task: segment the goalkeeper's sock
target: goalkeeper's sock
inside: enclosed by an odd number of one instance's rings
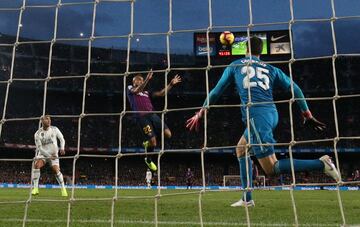
[[[34,188],[38,188],[39,186],[40,170],[41,169],[33,169],[33,174],[32,178],[33,186]]]
[[[247,188],[248,184],[248,180],[249,178],[249,187],[251,188],[253,187],[252,176],[252,163],[250,157],[247,158],[247,161],[245,157],[241,157],[239,158],[238,158],[240,170],[240,175],[242,187],[243,189]],[[250,191],[244,191],[243,196],[243,201],[248,201],[252,200],[252,192]],[[248,163],[248,178],[247,177],[246,164],[246,160]]]
[[[324,169],[324,164],[321,160],[317,159],[313,160],[303,160],[293,159],[294,169],[295,172],[314,171],[320,171]],[[277,174],[287,173],[291,173],[291,164],[290,159],[283,159],[277,161],[274,166],[274,173]]]
[[[56,175],[56,179],[60,186],[63,188],[65,187],[62,173],[59,171]]]

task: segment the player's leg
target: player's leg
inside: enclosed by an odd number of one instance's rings
[[[260,164],[263,169],[267,175],[278,175],[284,173],[291,173],[291,164],[290,159],[285,159],[277,160],[277,159],[274,153],[274,146],[253,146],[254,153]],[[253,137],[257,144],[272,144],[276,142],[273,137],[272,131],[276,127],[278,119],[276,118],[278,117],[276,112],[261,115],[255,118],[253,118],[250,120],[252,133],[251,137]],[[332,177],[337,181],[341,180],[340,179],[336,169],[329,156],[325,155],[319,159],[305,160],[293,159],[294,172],[315,171],[323,171]]]
[[[147,140],[148,142],[149,140],[149,148],[151,148],[153,149],[149,152],[153,152],[153,151],[157,145],[157,141],[156,136],[154,136]]]
[[[152,114],[147,117],[147,125],[150,126],[151,131],[150,135],[145,133],[147,137],[152,136],[148,141],[149,141],[149,145],[147,149],[147,152],[153,152],[156,146],[157,146],[157,142],[156,133],[157,135],[161,135],[162,129],[162,122],[159,116],[155,114]],[[156,171],[157,169],[156,165],[151,161],[151,157],[147,155],[147,159],[146,162],[152,171]],[[165,138],[171,138],[171,132],[166,124],[164,122],[164,134]]]
[[[275,154],[273,154],[266,157],[260,158],[258,158],[258,160],[263,169],[267,175],[278,175],[284,173],[291,173],[291,164],[290,159],[285,159],[277,160]],[[324,165],[323,161],[319,159],[309,160],[305,160],[293,159],[294,169],[295,172],[314,171],[320,171],[324,169]]]
[[[169,128],[165,128],[167,129],[164,129],[164,134],[167,139],[171,138],[172,136],[172,134]]]
[[[160,117],[158,115],[154,114],[151,117],[151,122],[155,130],[156,134],[161,135],[162,129],[162,121]],[[173,136],[172,135],[171,131],[165,122],[164,123],[164,137],[168,139],[169,139]]]
[[[56,179],[59,184],[61,188],[61,195],[65,197],[69,196],[68,195],[65,187],[63,175],[60,170],[59,161],[59,159],[57,158],[53,160],[51,160],[52,165],[52,169],[55,175]]]
[[[157,142],[156,141],[156,137],[154,136],[144,142],[143,144],[145,151],[146,156],[145,157],[145,162],[150,170],[152,171],[156,171],[157,170],[157,166],[156,165],[152,160],[151,156],[146,154],[154,152],[154,150],[156,146]]]
[[[246,146],[247,142],[244,135],[240,138],[240,139],[237,145],[236,150],[236,154],[239,162],[240,176],[242,188],[244,189],[253,187],[252,178],[252,162],[249,153],[247,157],[246,156],[246,152],[248,152]],[[241,199],[231,205],[232,207],[245,206],[255,206],[254,202],[252,198],[252,192],[250,191],[244,191]]]
[[[264,171],[266,175],[270,176],[275,174],[274,171],[274,167],[275,165],[278,161],[275,155],[276,154],[269,154],[268,156],[260,158],[257,158],[258,162],[259,160],[260,165]]]
[[[142,117],[138,120],[138,125],[140,128],[145,138],[145,140],[143,144],[145,151],[146,156],[145,157],[145,162],[150,170],[152,171],[156,171],[157,167],[153,161],[152,161],[151,157],[146,154],[151,153],[152,153],[157,145],[156,135],[152,123],[151,119],[151,115],[147,115]]]
[[[45,165],[45,161],[42,159],[37,159],[34,164],[34,166],[32,176],[33,189],[32,190],[32,195],[38,195],[39,193],[39,185],[40,173],[40,169]]]
[[[270,167],[272,159],[270,158],[276,158],[274,154],[274,150],[272,146],[260,146],[255,144],[271,143],[275,142],[272,135],[272,130],[276,127],[277,121],[277,114],[275,111],[274,116],[270,114],[267,117],[266,113],[255,118],[250,118],[250,127],[245,129],[245,131],[238,144],[236,150],[239,163],[240,171],[240,175],[243,188],[253,188],[252,179],[252,164],[249,153],[247,159],[245,154],[251,149],[252,153],[258,158],[264,158],[268,161],[264,163],[259,162],[265,172],[272,167]],[[246,191],[248,192],[244,193],[242,199],[235,203],[230,206],[236,207],[239,206],[253,206],[254,204],[251,191]],[[250,148],[247,147],[248,142],[249,140]],[[248,172],[246,167],[246,166],[248,166]],[[250,134],[249,132],[249,128],[250,128]]]
[[[337,182],[341,181],[341,179],[334,164],[329,156],[325,155],[319,159],[305,160],[297,159],[293,159],[294,172],[315,171],[322,171],[331,177]],[[258,158],[260,164],[267,175],[279,175],[285,173],[291,173],[291,162],[290,158],[286,159],[277,160],[275,153],[266,157]]]

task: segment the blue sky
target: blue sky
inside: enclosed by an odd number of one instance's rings
[[[315,56],[333,54],[332,45],[331,28],[329,22],[299,22],[294,24],[293,28],[295,52],[297,56]],[[167,32],[169,27],[169,0],[137,0],[134,5],[134,33],[142,33]],[[97,8],[95,35],[127,35],[130,31],[130,2],[100,2]],[[208,0],[172,0],[173,8],[173,30],[205,29],[209,26]],[[89,5],[67,6],[60,7],[58,19],[58,37],[66,38],[79,37],[88,37],[91,33],[92,14],[93,6]],[[27,8],[24,12],[20,36],[40,40],[51,40],[53,35],[55,8]],[[214,26],[232,26],[245,25],[249,23],[249,11],[248,0],[212,0],[212,17]],[[287,21],[290,19],[289,0],[252,0],[253,23],[263,23]],[[348,19],[346,20],[338,20],[335,25],[339,53],[356,53],[360,52],[360,37],[360,19]],[[317,19],[330,18],[332,14],[330,0],[294,0],[294,14],[296,19]],[[131,48],[146,51],[166,52],[165,36],[135,36]],[[171,53],[193,53],[193,32],[184,32],[171,35]],[[18,22],[18,11],[0,11],[0,33],[15,35]],[[349,16],[360,15],[360,0],[335,0],[336,16]],[[123,38],[94,41],[94,46],[126,48],[127,40]],[[1,8],[21,7],[22,0],[1,0],[0,4]],[[47,5],[56,4],[58,0],[27,0],[26,5]],[[286,29],[287,25],[267,26],[255,27],[254,30],[263,30]],[[81,2],[89,2],[89,0],[63,0],[62,3]],[[243,29],[234,28],[230,31],[242,31]],[[76,42],[80,45],[86,45],[86,42]],[[223,31],[222,27],[213,31]]]

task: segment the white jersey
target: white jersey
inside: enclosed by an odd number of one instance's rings
[[[147,171],[146,174],[146,180],[148,181],[152,179],[152,175],[151,171]]]
[[[41,128],[36,132],[34,136],[36,148],[39,155],[42,155],[47,158],[48,157],[58,157],[58,151],[59,151],[57,138],[58,139],[60,140],[60,149],[64,149],[65,145],[65,141],[63,135],[58,128],[54,126],[50,126],[46,131],[42,128]]]

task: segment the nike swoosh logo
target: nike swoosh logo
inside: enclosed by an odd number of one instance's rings
[[[271,41],[276,41],[281,39],[287,36],[288,35],[285,35],[277,37],[271,36]]]

